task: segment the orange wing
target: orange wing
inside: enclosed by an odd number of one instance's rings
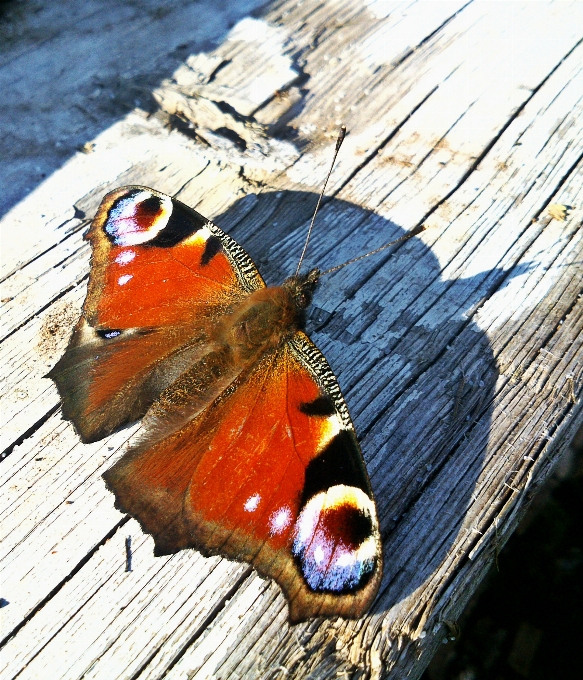
[[[264,287],[263,280],[245,251],[215,225],[192,209],[166,195],[144,187],[130,186],[115,190],[104,198],[86,236],[92,247],[91,273],[82,317],[75,328],[66,353],[48,375],[57,385],[63,404],[63,415],[74,422],[84,442],[100,439],[122,424],[140,418],[160,393],[188,367],[213,349],[212,329],[218,319],[254,290]]]
[[[251,563],[259,572],[278,581],[290,601],[290,618],[294,623],[318,615],[358,617],[368,609],[379,587],[382,568],[380,536],[371,488],[350,418],[336,380],[322,354],[303,332],[297,332],[291,341],[263,356],[254,366],[236,378],[227,389],[189,421],[167,427],[160,436],[160,421],[148,414],[144,422],[145,431],[140,441],[104,475],[108,487],[115,493],[117,507],[132,514],[155,539],[156,554],[170,554],[186,547]]]

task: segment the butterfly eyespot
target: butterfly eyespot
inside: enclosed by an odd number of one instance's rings
[[[109,210],[103,229],[115,246],[132,246],[146,243],[155,239],[158,235],[167,225],[172,212],[172,200],[166,196],[157,196],[146,190],[133,190],[124,194],[114,201]]]
[[[361,589],[368,583],[376,567],[378,527],[373,503],[369,497],[356,487],[337,485],[317,494],[303,508],[294,526],[294,541],[292,551],[297,560],[306,583],[314,592],[348,593]]]

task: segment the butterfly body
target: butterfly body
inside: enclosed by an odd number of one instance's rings
[[[323,356],[302,330],[304,314],[319,279],[319,270],[288,278],[281,286],[266,287],[249,256],[218,227],[181,202],[146,187],[124,187],[106,195],[88,233],[93,253],[87,299],[65,354],[50,373],[62,396],[64,416],[73,421],[84,442],[98,440],[124,424],[143,417],[141,429],[126,454],[103,475],[118,508],[133,515],[154,538],[156,554],[170,554],[187,547],[247,562],[279,583],[290,602],[290,620],[296,622],[316,615],[358,617],[370,606],[380,583],[382,560],[378,523],[372,492],[350,418],[335,378]]]

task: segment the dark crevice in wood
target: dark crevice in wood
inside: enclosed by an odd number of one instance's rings
[[[418,50],[433,38],[444,28],[450,23],[470,5],[474,0],[470,0],[446,19],[436,28],[411,49],[406,52],[398,59],[392,62],[389,72],[395,69],[401,65],[410,57],[418,52]]]
[[[509,489],[498,497],[496,505],[488,518],[484,518],[484,535],[496,518],[502,513],[507,514],[512,511],[512,507],[521,497],[523,509],[526,510],[534,495],[530,489],[530,494],[526,494],[524,486],[516,491]],[[513,525],[503,524],[496,534],[498,542],[498,551],[502,548],[514,529]],[[460,561],[458,572],[468,563],[472,562],[470,555],[481,539],[480,535],[468,546],[462,561]],[[560,450],[569,445],[573,435],[569,433],[572,428],[568,428],[563,434],[560,441],[554,444]],[[548,440],[542,440],[531,453],[535,461],[539,460],[544,449],[548,444]],[[557,420],[553,428],[554,434],[567,419],[570,412],[575,405],[571,405],[561,415],[561,421]],[[548,461],[547,474],[539,476],[537,483],[538,489],[543,484],[552,468],[552,461]],[[448,582],[454,581],[455,573],[449,577]],[[444,591],[447,585],[444,581]]]
[[[541,351],[545,349],[561,328],[564,319],[566,319],[578,304],[578,299],[575,297],[568,308],[561,314],[561,318],[557,320],[544,336],[537,341],[538,351],[526,357],[523,361],[524,372],[526,372],[537,359]],[[538,327],[533,329],[533,332],[528,339],[529,340],[540,331],[544,330],[545,326],[543,321]],[[556,359],[556,364],[563,360],[560,357]],[[529,344],[528,341],[524,344]]]
[[[167,637],[164,642],[157,646],[156,648],[141,665],[139,671],[132,678],[137,677],[150,663],[155,657],[163,645],[167,641]],[[159,570],[152,574],[142,586],[142,591],[146,589],[150,583],[156,579],[163,571],[165,567],[173,556],[165,556],[170,558],[161,565]],[[83,607],[106,585],[107,581],[103,581],[83,603]],[[112,638],[107,646],[100,650],[100,657],[103,657],[115,643],[118,638]],[[136,616],[139,617],[143,610],[151,604],[151,600],[142,604],[140,609]],[[132,539],[128,536],[125,540],[126,560],[126,573],[127,571],[127,554],[128,538]],[[175,629],[169,634],[171,634],[184,624],[184,617],[177,625]],[[68,618],[70,622],[74,617],[83,608],[81,607]],[[80,676],[80,680],[86,676],[87,670]],[[125,604],[121,609],[125,609],[129,605]],[[144,544],[143,542],[139,544],[140,549]],[[135,595],[138,596],[140,592],[136,592]]]
[[[179,195],[183,192],[186,187],[198,177],[210,166],[210,160],[203,168],[200,172],[198,172],[183,183],[178,190],[173,193],[172,198],[179,200]]]
[[[479,564],[469,556],[486,534],[497,517],[503,513],[507,516],[512,510],[512,506],[521,496],[523,499],[522,504],[525,510],[535,494],[525,495],[523,486],[518,493],[510,489],[499,497],[492,508],[492,512],[483,520],[481,533],[476,535],[475,539],[464,547],[464,556],[459,563],[440,584],[438,590],[426,606],[433,606],[437,601],[459,578],[464,568],[470,565]],[[513,530],[515,525],[500,524],[500,529],[492,536],[487,539],[490,543],[496,541],[495,551],[500,552]],[[537,451],[532,454],[538,460],[547,442],[543,442],[537,447]],[[571,440],[566,431],[558,445],[560,449]],[[556,422],[555,432],[565,420],[568,413],[564,413],[561,422]],[[538,483],[539,488],[548,475],[548,471]],[[488,559],[490,563],[487,568],[491,567],[491,561],[494,556],[494,552]],[[491,546],[485,545],[482,550],[492,550]],[[420,616],[416,616],[415,621],[421,621]],[[390,585],[389,583],[382,592],[386,591]],[[422,611],[426,610],[425,606]]]
[[[502,343],[496,346],[496,350],[494,354],[495,361],[499,359],[499,358],[513,341],[513,336],[516,336],[519,330],[525,327],[529,322],[531,315],[535,313],[533,309],[530,314],[525,318],[520,320],[520,324],[513,329],[513,332],[509,339]],[[546,320],[546,319],[540,322],[539,326],[532,329],[532,333],[529,335],[529,339],[539,330]],[[554,261],[555,261],[563,254],[559,253]],[[571,278],[565,287],[567,289],[572,278]],[[559,304],[561,300],[557,300],[555,304]],[[576,304],[576,297],[575,299],[573,304]],[[574,231],[573,237],[577,234]]]
[[[523,496],[527,503],[534,497],[534,489],[530,489],[528,494],[524,494],[525,486],[519,487],[516,491],[512,487],[513,483],[521,484],[525,477],[541,459],[544,450],[555,437],[556,433],[569,418],[571,413],[577,405],[576,403],[568,403],[560,414],[550,425],[545,438],[533,439],[534,448],[529,452],[533,460],[526,463],[525,467],[513,472],[520,475],[520,479],[511,482],[507,491],[500,496],[488,517],[484,518],[484,533],[488,530],[494,520],[492,518],[499,515],[507,507],[512,503],[512,498],[519,494]],[[564,432],[560,442],[554,442],[555,446],[563,447],[571,441],[570,430],[576,429],[575,424]],[[476,543],[468,549],[466,560],[469,559],[469,554],[475,547]],[[546,460],[546,466],[552,468],[552,461]],[[542,484],[546,475],[543,475],[543,479],[537,482],[537,487]],[[507,529],[504,533],[510,533]]]
[[[129,680],[136,680],[141,674],[143,670],[147,669],[147,667],[156,656],[163,645],[163,643],[155,647],[154,651],[149,654],[145,659],[141,665],[139,669],[134,675],[130,676]]]
[[[0,454],[0,461],[5,459],[12,453],[15,448],[19,446],[45,424],[53,414],[57,412],[60,407],[60,402],[50,408],[41,418],[40,418],[23,433]]]
[[[396,191],[422,168],[426,161],[441,150],[440,146],[447,138],[447,137],[463,119],[475,103],[473,101],[468,107],[444,132],[434,145],[412,168],[408,176],[404,177],[392,187],[390,191],[379,200],[377,204],[381,205]],[[422,221],[416,226],[418,227],[424,222]],[[451,73],[446,80],[454,73]]]
[[[214,69],[208,76],[206,80],[206,84],[210,84],[215,80],[219,72],[231,63],[232,59],[223,59]]]
[[[167,120],[166,127],[183,135],[189,139],[193,140],[207,146],[209,144],[197,133],[195,124],[179,114],[171,114],[167,114]],[[165,113],[161,109],[159,113]],[[163,119],[161,115],[159,119]]]
[[[256,121],[256,115],[266,108],[282,95],[284,93],[295,87],[300,88],[307,84],[310,78],[309,74],[305,73],[298,60],[294,58],[292,68],[297,71],[298,75],[295,79],[288,83],[284,89],[274,92],[274,94],[265,99],[261,104],[251,111],[249,117],[252,121]],[[281,126],[281,119],[269,124],[269,128],[279,127]],[[289,116],[289,111],[285,113]],[[298,105],[294,105],[293,108]]]
[[[394,249],[396,250],[391,251],[383,258],[378,261],[377,267],[372,270],[370,275],[365,277],[359,284],[359,288],[366,284],[369,280],[377,274],[379,270],[387,264],[392,256],[399,248]],[[575,170],[583,157],[583,153],[573,164],[550,193],[554,196],[568,180]],[[552,199],[549,199],[542,208],[538,211],[533,219],[527,225],[523,231],[518,234],[514,241],[502,255],[499,261],[504,259],[505,255],[526,232],[530,228],[533,221],[537,219],[550,203]],[[412,300],[412,303],[419,299],[434,282],[440,278],[440,272],[437,272],[433,278],[427,280],[425,288],[419,292],[418,296]],[[516,259],[517,264],[532,244],[540,234],[538,231],[529,241],[523,249],[522,253]],[[333,315],[332,313],[324,322],[318,325],[317,330],[319,331],[325,328],[332,319]],[[487,296],[482,296],[482,302],[475,304],[472,312],[472,316],[482,305]],[[462,214],[477,199],[473,199],[472,201],[463,207],[458,214]],[[403,280],[406,273],[399,278],[395,279],[394,284],[398,283]],[[489,236],[485,231],[483,238],[476,245],[480,244]],[[500,281],[500,286],[504,286],[508,276]],[[355,229],[367,218],[363,216],[363,219],[355,225]],[[447,291],[445,291],[433,303],[437,302]],[[361,335],[368,327],[368,326],[361,329]],[[452,262],[457,253],[449,260]],[[424,220],[422,220],[415,228],[422,224]],[[351,295],[347,295],[346,300],[350,299]],[[409,330],[415,323],[414,321],[409,327]],[[371,321],[370,326],[374,321],[374,317]],[[370,369],[367,368],[363,375]],[[513,207],[509,206],[508,211]],[[472,256],[468,254],[468,259]],[[404,247],[403,243],[400,247]]]
[[[239,578],[236,579],[232,586],[216,604],[210,611],[205,618],[201,620],[197,627],[197,629],[183,645],[180,650],[160,675],[160,678],[166,677],[167,675],[186,653],[191,646],[201,637],[226,606],[229,601],[244,582],[254,571],[249,565],[244,571]],[[164,641],[146,658],[139,668],[128,680],[138,680],[141,675],[145,671],[164,645]]]
[[[342,191],[376,156],[381,150],[387,146],[409,120],[430,98],[439,88],[439,86],[435,86],[422,98],[400,122],[398,122],[387,136],[377,144],[361,163],[356,166],[328,196],[328,202]],[[423,219],[419,224],[423,224]],[[323,199],[322,204],[325,204]]]
[[[277,654],[277,649],[268,649],[267,653],[265,650],[270,647],[270,641],[260,637],[253,642],[250,648],[246,637],[242,637],[233,648],[234,653],[242,647],[248,647],[248,653],[254,657],[262,660],[259,664],[259,668],[257,672],[257,677],[261,677],[261,680],[266,680],[272,675],[264,675],[264,673],[269,672],[268,667],[274,654]],[[261,623],[268,629],[275,622],[280,615],[283,608],[287,609],[287,603],[280,608],[270,607],[269,611],[270,617],[266,616],[267,612],[261,617]],[[216,667],[214,672],[217,678],[229,678],[229,671],[228,665],[229,661],[227,658],[221,665]],[[272,600],[272,605],[277,604],[277,600]],[[261,674],[258,673],[261,668]]]
[[[240,152],[245,152],[247,148],[247,144],[246,140],[242,137],[235,131],[225,126],[214,128],[214,133],[218,135],[231,142]]]
[[[485,416],[488,417],[488,412],[492,404],[490,401],[487,406],[480,406],[479,413],[468,421],[466,428],[460,428],[452,433],[441,445],[436,451],[436,458],[440,461],[433,466],[430,472],[414,494],[409,497],[406,503],[399,508],[401,518],[405,516],[415,506],[425,493],[427,488],[431,486],[447,464],[457,452],[459,448],[467,437],[471,435],[472,431],[481,424],[481,418]],[[385,542],[398,525],[398,521],[394,526],[387,529],[383,534],[383,539]],[[391,585],[388,583],[387,588]]]
[[[4,647],[8,641],[14,637],[25,625],[37,615],[50,600],[54,598],[69,581],[83,568],[105,543],[111,539],[119,529],[125,525],[130,520],[130,516],[126,515],[118,522],[114,526],[72,569],[67,576],[56,585],[23,619],[17,626],[0,641],[0,650]],[[42,647],[34,655],[27,659],[27,665],[42,651]],[[64,622],[55,635],[68,623]],[[26,667],[25,665],[14,678],[16,678]],[[70,620],[76,613],[76,612],[71,615]],[[83,602],[79,609],[85,604]]]
[[[478,404],[468,407],[462,415],[472,415],[472,411],[477,408],[477,413],[471,417],[467,427],[457,432],[452,442],[444,442],[443,448],[449,448],[449,453],[439,465],[434,466],[431,471],[431,475],[428,476],[416,497],[412,498],[410,503],[403,509],[403,513],[407,513],[421,495],[424,489],[431,484],[443,466],[455,453],[465,437],[469,436],[474,429],[479,425],[482,418],[487,415],[497,398],[508,388],[510,378],[494,392],[495,386],[492,386],[492,396],[486,404]],[[553,438],[550,430],[555,431],[568,415],[573,407],[571,403],[561,414],[561,421],[557,420],[549,430],[549,436]],[[540,348],[544,348],[562,325],[557,321],[554,328],[540,344]],[[379,420],[382,415],[392,408],[392,404],[379,414],[369,426],[363,436],[369,433],[375,423]],[[563,316],[567,317],[575,307],[578,301],[575,299]],[[532,358],[526,370],[538,356],[538,352]],[[405,390],[404,388],[395,399],[396,402]],[[422,373],[411,381],[412,385],[422,374]],[[544,443],[537,448],[537,454],[544,445]],[[439,354],[443,356],[445,349]],[[461,425],[466,421],[460,421]]]
[[[468,319],[469,322],[475,314],[483,305],[485,301],[501,288],[505,286],[508,279],[512,275],[512,269],[509,269],[507,274],[498,283],[482,294],[481,301],[477,303],[473,306],[472,315]],[[385,267],[394,253],[398,251],[398,247],[393,251],[389,251],[385,257],[380,259],[376,267],[373,268],[370,273],[359,282],[359,288],[363,286],[377,274],[381,268]],[[579,158],[572,166],[551,193],[552,195],[556,194],[572,173],[582,158]],[[425,288],[411,301],[411,305],[426,293],[427,289],[440,277],[442,273],[438,272],[430,279],[428,279]],[[540,231],[525,245],[522,251],[516,258],[515,265],[518,264],[532,244],[540,234]],[[518,234],[513,243],[509,245],[507,250],[500,258],[501,261],[506,254],[531,226],[531,222],[529,222],[523,231]],[[359,374],[355,374],[353,382],[356,384],[365,375],[370,371],[371,366],[366,365]],[[333,318],[332,313],[325,321],[318,325],[317,330],[320,331],[326,328]],[[448,292],[452,282],[432,303],[434,305]],[[459,329],[457,334],[450,339],[449,345],[465,330],[466,324]],[[410,323],[407,330],[414,326],[423,313],[420,313],[420,315]],[[434,362],[431,364],[427,365],[425,369],[419,373],[419,376],[431,368]],[[406,276],[406,272],[401,277],[395,280],[395,284],[400,282]],[[400,341],[395,344],[394,349],[398,348]],[[361,329],[361,335],[368,327]],[[537,214],[538,216],[545,208],[542,208]],[[481,243],[488,235],[485,233]],[[347,295],[346,299],[350,299],[350,295]],[[423,219],[417,226],[423,223]],[[545,204],[548,205],[551,199]],[[405,247],[402,243],[400,247]]]
[[[362,163],[358,165],[338,187],[326,197],[322,199],[321,209],[335,198],[363,168],[367,166],[374,158],[391,140],[407,122],[412,115],[435,93],[438,87],[434,87],[426,96],[403,120],[396,125],[388,136],[378,144]],[[347,301],[353,298],[357,290],[363,287],[387,264],[391,257],[401,249],[408,242],[402,242],[393,249],[387,250],[387,254],[379,259],[376,267],[371,268],[371,271],[360,279],[358,285],[352,292],[348,292],[344,300]],[[317,326],[318,331],[325,329],[335,314],[330,314],[327,319]],[[353,232],[371,216],[364,213],[361,218],[354,226]],[[339,244],[351,238],[350,233],[342,241],[334,243],[329,252],[338,248]],[[426,288],[440,276],[439,271],[431,280]],[[420,227],[424,221],[424,217],[413,229]],[[433,152],[427,153],[427,157]]]
[[[548,135],[548,136],[541,148],[537,152],[537,156],[543,153],[545,149],[550,143],[554,141],[554,136],[563,124],[572,116],[572,111],[563,116],[555,125]],[[568,144],[564,149],[560,156],[555,163],[558,164],[562,157],[569,147]],[[549,106],[553,103],[551,102]]]
[[[83,601],[81,605],[69,614],[67,618],[61,622],[61,625],[49,635],[37,651],[33,653],[27,663],[32,662],[59,634],[102,589],[106,585],[106,581],[104,581],[95,589],[87,599]],[[12,680],[16,680],[26,668],[25,666],[13,676]],[[122,526],[121,521],[115,528],[114,533]],[[127,515],[123,524],[130,520]],[[85,672],[81,677],[85,677]],[[73,574],[71,574],[72,579]]]
[[[466,182],[517,117],[521,115],[526,107],[538,92],[561,65],[583,41],[581,40],[558,62],[530,93],[530,95],[515,110],[498,132],[484,147],[482,151],[453,188],[431,208],[423,216],[412,229],[419,227]],[[413,108],[401,122],[397,124],[388,136],[368,154],[364,161],[353,170],[322,203],[324,206],[344,189],[357,174],[372,161],[379,151],[385,147],[404,125],[440,86],[435,86],[418,105]],[[376,270],[372,270],[369,276],[363,281],[363,285],[385,264],[388,258],[385,258]],[[447,23],[467,6],[467,4],[443,24]],[[433,148],[419,165],[434,152]]]
[[[438,89],[438,86],[434,86],[425,96],[400,122],[396,124],[387,137],[380,141],[365,158],[362,162],[353,169],[342,181],[337,184],[335,188],[322,198],[320,211],[329,203],[333,201],[338,194],[353,180],[356,175],[372,161],[375,157],[395,136],[408,121],[428,100]],[[334,249],[338,247],[338,243],[334,243]],[[366,215],[362,218],[361,222],[365,220],[367,216]],[[287,169],[282,172],[287,172]]]
[[[83,255],[83,251],[89,250],[89,245],[85,244],[81,244],[75,251],[69,253],[62,259],[50,267],[50,269],[56,269],[64,266],[67,262],[72,261],[81,255]],[[37,281],[40,276],[35,279]]]
[[[531,316],[536,313],[536,309],[533,309],[530,314],[520,321],[520,325],[513,329],[513,333],[509,335],[507,340],[496,348],[495,353],[493,350],[493,358],[497,362],[506,349],[513,343],[519,330],[528,327]],[[525,372],[529,368],[533,361],[535,361],[540,350],[547,344],[558,329],[561,323],[558,320],[554,325],[553,329],[548,332],[545,339],[536,343],[539,347],[539,350],[529,358],[528,356],[524,357],[525,367]],[[540,329],[546,321],[546,316],[538,326],[532,328],[527,340],[530,340]],[[577,299],[575,296],[567,312],[563,313],[561,318],[566,317],[573,309],[577,303]],[[500,388],[495,396],[505,389],[508,382],[507,380]],[[562,254],[561,250],[554,259],[552,265]],[[522,346],[528,346],[528,342],[525,338]],[[576,236],[576,231],[573,231],[572,238]],[[559,299],[555,304],[560,304]],[[569,286],[569,282],[567,282],[566,288]]]
[[[412,386],[425,374],[435,367],[458,337],[473,323],[473,317],[468,317],[465,322],[461,323],[456,333],[452,334],[443,345],[442,349],[435,353],[434,358],[423,365],[423,368],[411,376],[394,395],[390,404],[387,404],[385,408],[379,411],[376,417],[371,419],[361,432],[361,439],[364,439],[372,430],[377,423]],[[490,297],[499,289],[500,284],[491,287],[483,296],[484,300]],[[379,393],[389,385],[391,381],[380,384]],[[365,374],[371,371],[374,366],[374,361],[366,370]],[[447,288],[433,303],[438,302],[441,297],[447,293]],[[403,341],[403,339],[395,345],[395,351]],[[415,323],[413,321],[411,328]]]
[[[65,422],[61,421],[60,423],[56,422],[43,438],[43,447],[46,440],[47,445],[50,444],[58,438],[59,434]],[[13,474],[16,475],[32,462],[33,457],[35,461],[39,460],[39,457],[34,455],[31,457],[30,450],[27,455],[21,459],[12,469]],[[0,484],[0,489],[6,489],[6,487],[11,481],[12,477],[4,479]],[[15,504],[11,502],[10,505],[5,506],[4,513]],[[11,451],[18,445],[11,444],[9,448]],[[0,453],[0,462],[4,456]],[[44,454],[40,459],[44,461]],[[36,477],[35,484],[38,479],[41,477]],[[58,459],[62,461],[62,457]]]
[[[2,338],[1,341],[5,341],[20,330],[27,324],[45,311],[55,303],[77,287],[79,285],[83,282],[88,279],[89,275],[85,274],[78,280],[72,283],[66,288],[59,293],[59,294],[52,298],[37,310],[33,314],[22,321]]]
[[[549,340],[552,335],[556,334],[559,329],[563,324],[569,317],[576,307],[579,301],[579,299],[583,293],[583,289],[579,295],[580,296],[575,296],[572,302],[568,308],[564,312],[560,319],[556,323],[553,330],[549,335]],[[578,274],[575,273],[571,280]]]
[[[82,478],[76,485],[70,489],[65,498],[70,498],[77,490],[85,485],[96,473],[101,474],[98,471],[100,466],[99,465],[93,473],[88,473],[86,477]],[[44,522],[52,515],[56,508],[52,508],[49,512],[41,516],[40,513],[36,520],[36,524],[37,526]],[[36,478],[33,484],[38,484],[49,471],[50,470],[46,470]],[[12,552],[23,540],[27,540],[25,536],[21,541],[16,542],[11,548],[8,553]],[[69,449],[61,458],[58,462],[69,455],[72,449]],[[14,504],[12,504],[5,509],[8,510],[12,508]],[[79,465],[82,469],[83,464]],[[69,501],[65,500],[66,504]],[[127,439],[125,443],[127,445]],[[111,462],[109,459],[107,462]],[[32,486],[27,488],[32,488]]]

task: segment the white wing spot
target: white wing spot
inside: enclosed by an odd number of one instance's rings
[[[256,510],[262,497],[258,494],[254,494],[248,498],[244,505],[244,509],[248,512],[252,512]]]
[[[127,264],[135,258],[136,252],[130,249],[128,249],[119,253],[115,259],[115,262],[122,265]]]
[[[118,281],[118,285],[122,286],[126,284],[127,282],[133,278],[133,275],[127,275],[127,274],[119,277],[117,283]]]
[[[270,532],[272,535],[281,533],[290,525],[292,517],[291,516],[291,510],[287,507],[283,507],[273,513],[272,514],[269,521],[270,528]]]

